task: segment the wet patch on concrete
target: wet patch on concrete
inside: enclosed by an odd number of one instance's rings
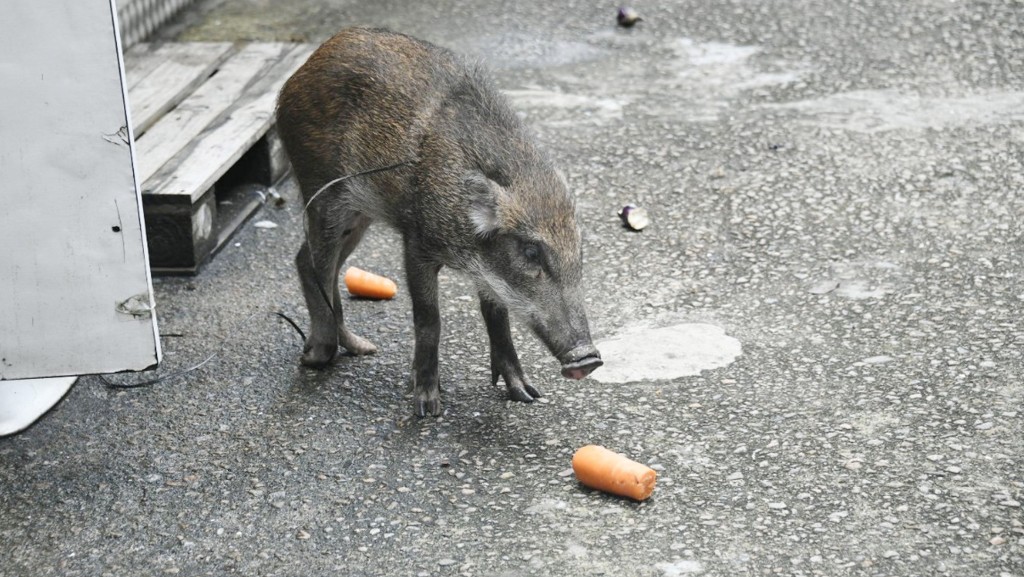
[[[555,125],[579,122],[581,115],[593,122],[604,123],[621,120],[625,114],[650,115],[693,122],[714,122],[744,91],[797,81],[804,73],[802,68],[790,63],[760,59],[761,48],[716,42],[700,42],[687,38],[674,38],[658,42],[655,48],[643,47],[625,37],[602,32],[588,37],[593,51],[576,49],[570,52],[571,66],[549,66],[540,86],[509,91],[514,103],[546,124]],[[645,55],[641,61],[634,57],[642,47]],[[607,114],[609,103],[614,103],[614,114]],[[644,86],[643,95],[636,90],[638,86]]]
[[[566,93],[556,89],[546,89],[538,87],[505,91],[517,107],[529,109],[544,108],[558,116],[547,123],[551,125],[575,125],[582,121],[602,123],[612,120],[622,120],[623,110],[629,100],[579,94]]]
[[[591,378],[604,383],[624,383],[648,380],[668,380],[680,377],[697,375],[704,371],[727,366],[743,353],[740,341],[726,334],[723,328],[703,323],[688,323],[658,328],[638,328],[596,343],[606,364],[601,369],[592,374]]]
[[[852,300],[881,299],[895,292],[903,276],[901,266],[888,261],[869,261],[843,262],[833,264],[828,277],[815,280],[808,285],[807,291],[812,294],[822,295],[829,294]]]
[[[761,70],[750,61],[761,52],[761,48],[756,46],[745,46],[714,42],[699,42],[683,37],[670,45],[676,56],[672,61],[676,67],[676,75],[678,79],[689,80],[696,84],[719,86],[726,92],[733,94],[741,90],[787,83],[796,81],[802,76],[802,71],[784,66],[776,71]]]
[[[681,559],[671,562],[661,562],[656,564],[655,567],[660,570],[665,577],[678,577],[685,575],[699,574],[704,572],[704,566],[700,561],[689,559]]]
[[[813,125],[862,133],[873,133],[896,130],[944,129],[1002,123],[1024,120],[1024,92],[992,91],[954,97],[933,97],[902,93],[895,90],[861,90],[830,95],[824,98],[780,104],[768,104],[768,108],[793,110],[803,115],[802,122]]]
[[[607,51],[591,43],[581,41],[541,38],[533,34],[510,32],[498,34],[488,34],[463,40],[453,48],[471,58],[481,56],[487,66],[499,69],[540,69],[556,67],[594,60],[603,57]]]

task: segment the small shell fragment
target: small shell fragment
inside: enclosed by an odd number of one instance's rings
[[[617,21],[620,26],[628,28],[636,24],[637,22],[642,20],[639,14],[631,7],[619,7],[617,14]]]
[[[631,204],[626,204],[618,213],[625,226],[635,231],[639,231],[646,227],[650,224],[650,219],[645,209]]]

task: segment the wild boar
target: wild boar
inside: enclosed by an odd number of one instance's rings
[[[468,65],[448,50],[398,33],[354,27],[341,32],[323,44],[281,89],[277,110],[277,129],[305,199],[307,236],[295,260],[312,323],[301,363],[320,368],[334,360],[339,344],[354,355],[375,353],[376,346],[346,328],[338,286],[339,269],[375,219],[392,225],[402,236],[406,279],[413,306],[415,340],[411,379],[416,414],[422,416],[442,413],[437,362],[441,325],[438,298],[438,271],[445,266],[467,273],[474,279],[489,338],[492,385],[502,378],[512,399],[529,403],[542,394],[528,382],[510,335],[509,310],[525,321],[561,364],[561,375],[580,380],[603,363],[591,339],[584,303],[581,239],[574,197],[552,163],[538,148],[519,118],[480,67]]]

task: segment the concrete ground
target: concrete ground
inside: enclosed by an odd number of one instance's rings
[[[259,214],[278,228],[248,227],[195,278],[156,279],[155,287],[167,374],[220,352],[214,360],[187,376],[136,390],[108,390],[97,377],[84,377],[60,405],[26,433],[0,441],[0,576],[206,575],[315,576],[709,575],[1024,576],[1024,325],[1024,194],[1024,4],[1011,0],[637,2],[644,21],[630,31],[615,28],[615,5],[589,2],[202,0],[163,34],[168,38],[320,41],[349,23],[383,25],[440,43],[486,63],[565,172],[580,201],[591,324],[597,339],[692,323],[714,324],[742,345],[742,356],[700,374],[620,383],[560,380],[556,364],[524,330],[516,337],[529,374],[546,395],[541,403],[515,404],[489,382],[486,339],[469,282],[446,272],[442,280],[444,417],[416,420],[404,388],[412,349],[410,303],[404,289],[392,302],[346,301],[349,324],[381,347],[376,357],[346,357],[322,373],[297,366],[302,342],[273,310],[309,325],[291,263],[302,233],[294,184],[281,187],[288,206]],[[641,505],[584,489],[567,473],[573,451],[586,443],[601,443],[656,468],[660,476],[655,496]],[[375,227],[350,262],[398,278],[402,275],[394,232]],[[627,201],[647,207],[654,223],[640,234],[624,230],[615,213]],[[636,371],[652,361],[633,356],[608,361]]]

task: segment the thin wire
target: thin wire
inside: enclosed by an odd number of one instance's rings
[[[191,367],[164,376],[133,383],[117,383],[110,380],[104,375],[96,375],[105,386],[115,389],[132,389],[150,386],[194,372],[207,364],[220,354],[230,335],[222,337],[217,350],[199,363]],[[323,185],[309,200],[303,208],[302,216],[305,241],[308,246],[308,223],[306,217],[306,211],[314,200],[323,192],[335,184],[352,178],[386,171],[413,164],[415,160],[407,160],[402,162],[354,173],[337,178]],[[307,340],[305,334],[296,322],[280,311],[274,311],[275,315],[283,319],[295,329],[303,341]],[[319,280],[314,276],[321,294],[333,314],[334,308]],[[249,321],[260,313],[255,312],[234,325],[233,329]],[[311,248],[309,250],[310,260],[314,270],[316,269]]]
[[[139,382],[131,383],[118,383],[111,381],[104,375],[97,375],[100,380],[109,388],[118,389],[131,389],[151,386],[181,376],[185,375],[199,369],[217,356],[220,351],[216,351],[201,362],[193,366],[183,370],[156,378]]]
[[[297,331],[303,342],[306,340],[305,334],[296,322],[283,313],[276,310],[274,314],[283,319],[287,322]]]
[[[307,210],[312,203],[319,195],[332,186],[346,180],[357,177],[388,171],[415,163],[414,158],[397,163],[371,169],[343,176],[330,181],[317,190],[304,205],[302,213],[303,230],[311,267],[314,272],[313,277],[320,294],[331,312],[332,318],[335,314],[334,305],[316,273],[317,269],[312,247],[309,242],[309,227],[306,215]]]
[[[305,218],[306,211],[313,201],[323,192],[330,187],[338,183],[355,177],[368,175],[395,169],[404,166],[413,164],[415,160],[407,160],[401,162],[381,167],[379,167],[339,177],[323,185],[309,200],[305,205],[303,209],[303,218]]]
[[[117,383],[110,380],[104,375],[97,375],[100,380],[109,388],[122,389],[129,389],[149,386],[188,374],[199,369],[215,358],[223,349],[225,344],[237,327],[249,321],[261,312],[257,311],[234,324],[228,334],[222,336],[216,350],[201,362],[193,366],[170,374],[139,382],[129,383]]]

